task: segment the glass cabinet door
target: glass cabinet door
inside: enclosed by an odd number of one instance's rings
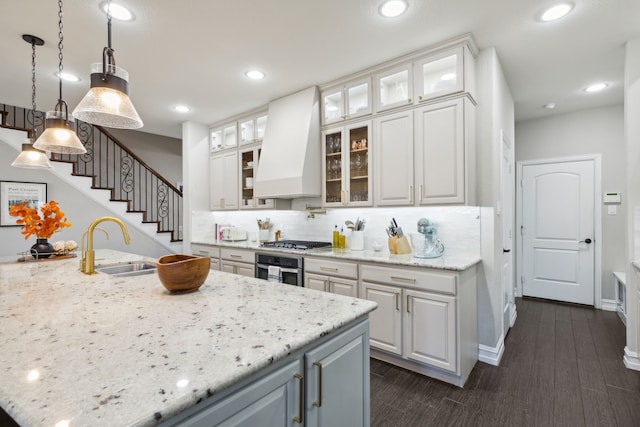
[[[216,151],[222,149],[222,130],[220,129],[215,129],[217,130],[212,130],[210,133],[210,151]]]
[[[243,208],[254,207],[254,173],[256,165],[256,162],[254,150],[240,152],[241,188],[241,198],[240,207]]]
[[[372,110],[371,105],[371,79],[369,78],[363,81],[362,80],[346,86],[347,117],[352,118],[368,114],[370,114]]]
[[[254,121],[252,117],[251,119],[239,122],[240,140],[240,144],[246,144],[250,143],[254,141]]]
[[[348,187],[348,203],[356,205],[371,205],[370,192],[370,160],[369,156],[370,148],[370,126],[368,125],[359,125],[347,129],[348,141],[350,141],[349,150],[349,157],[348,168],[349,172]]]
[[[262,141],[263,140],[266,129],[267,121],[267,114],[265,114],[257,117],[255,121],[255,136],[258,141]]]
[[[412,90],[411,67],[406,66],[390,70],[377,76],[377,111],[381,111],[400,106],[411,104],[412,102],[411,96]]]
[[[460,48],[452,51],[444,52],[435,56],[431,56],[423,60],[416,63],[415,75],[416,77],[416,91],[418,96],[418,100],[422,101],[449,94],[458,92],[463,90],[463,73],[462,60],[463,50]]]
[[[343,187],[342,183],[343,173],[343,137],[342,130],[326,131],[324,138],[325,168],[325,183],[324,200],[325,204],[339,204],[343,203]]]
[[[343,92],[342,88],[339,89],[331,90],[327,93],[323,95],[323,117],[324,123],[329,123],[344,119],[343,104]]]
[[[237,128],[235,122],[232,124],[224,127],[222,135],[223,141],[222,148],[228,148],[237,146]]]

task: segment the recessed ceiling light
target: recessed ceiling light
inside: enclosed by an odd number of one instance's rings
[[[184,105],[176,105],[174,108],[175,111],[183,113],[186,113],[190,111],[190,108]]]
[[[262,72],[258,70],[250,70],[245,73],[245,75],[249,78],[253,80],[260,80],[264,78],[265,76],[266,75]]]
[[[556,108],[556,104],[555,102],[551,102],[544,105],[543,108],[548,109],[554,109]]]
[[[76,82],[80,81],[80,78],[73,74],[65,72],[55,72],[54,74],[55,76],[60,78],[65,81],[72,82]]]
[[[456,79],[456,74],[454,73],[446,73],[441,76],[441,80],[446,81],[448,81]]]
[[[565,16],[573,9],[573,5],[569,3],[563,3],[553,6],[545,11],[541,16],[541,20],[545,22],[554,21],[559,19]]]
[[[399,16],[403,14],[407,10],[408,6],[407,2],[404,0],[388,0],[381,4],[379,8],[379,12],[382,16],[390,18]]]
[[[122,21],[132,21],[135,19],[135,15],[126,7],[116,3],[111,2],[111,14],[112,18]],[[104,13],[108,15],[109,2],[103,2],[100,6]]]
[[[597,92],[603,90],[608,87],[608,84],[604,83],[595,83],[585,88],[585,92],[592,93]]]

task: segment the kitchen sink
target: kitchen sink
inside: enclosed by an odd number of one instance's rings
[[[129,262],[103,266],[95,269],[96,271],[115,276],[123,277],[134,276],[153,273],[156,272],[157,268],[156,264],[142,261],[133,261]]]

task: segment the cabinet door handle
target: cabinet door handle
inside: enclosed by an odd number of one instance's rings
[[[410,310],[410,297],[411,299],[410,295],[407,295],[407,311],[408,313],[412,312]]]
[[[421,101],[423,100],[423,96],[421,94],[419,97],[420,102]]]
[[[299,380],[299,406],[298,410],[299,415],[293,418],[294,422],[301,424],[303,424],[304,404],[304,377],[297,373],[294,374],[294,378]]]
[[[408,98],[408,103],[411,103],[412,102],[412,98]]]
[[[322,364],[319,362],[313,362],[313,366],[319,367],[318,368],[319,379],[318,382],[318,400],[314,401],[312,405],[317,407],[321,407],[322,403]]]
[[[413,187],[411,184],[409,187],[409,199],[411,205],[413,202]]]
[[[419,201],[421,202],[423,199],[423,184],[420,184],[419,189]]]
[[[338,271],[338,268],[326,266],[320,266],[321,271],[322,270],[337,271]]]
[[[400,294],[398,293],[395,294],[396,310],[400,311],[398,310],[400,310],[399,304]]]
[[[391,276],[390,278],[393,280],[407,281],[408,282],[415,283],[416,281],[416,279],[415,278],[411,278],[398,276]]]

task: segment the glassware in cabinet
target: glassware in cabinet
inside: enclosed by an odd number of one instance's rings
[[[255,150],[249,150],[247,151],[242,151],[240,156],[241,168],[241,207],[245,208],[254,206],[254,173],[256,164],[255,160]]]
[[[325,168],[325,204],[341,204],[343,201],[343,190],[342,179],[343,171],[342,160],[343,162],[342,151],[343,146],[342,130],[326,132],[324,138]]]
[[[369,125],[348,129],[348,141],[350,141],[349,152],[349,180],[348,185],[349,203],[369,202],[370,187],[369,144]]]

